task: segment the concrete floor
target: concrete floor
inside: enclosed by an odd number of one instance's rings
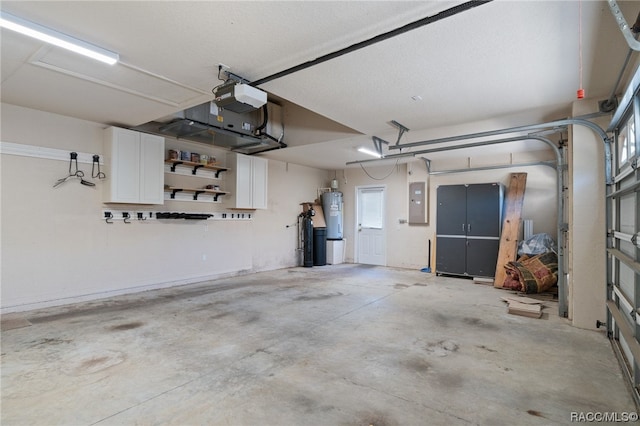
[[[282,270],[56,308],[45,309],[3,318],[32,325],[2,332],[1,425],[376,425],[534,425],[571,423],[571,412],[636,412],[609,342],[602,333],[575,329],[557,315],[557,304],[548,301],[542,320],[509,315],[500,297],[509,293],[466,280],[441,277],[416,271],[346,264],[342,265]]]

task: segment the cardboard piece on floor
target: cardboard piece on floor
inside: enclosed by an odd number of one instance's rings
[[[512,295],[510,296],[505,296],[501,297],[502,300],[508,303],[508,313],[510,314],[523,316],[533,318],[540,318],[542,315],[543,302],[532,298],[522,296]]]
[[[542,314],[542,306],[539,304],[530,304],[522,303],[514,301],[508,301],[508,313],[510,314],[523,316],[533,318],[541,318]]]
[[[514,295],[515,296],[505,296],[501,297],[501,299],[507,302],[511,302],[512,301],[527,304],[542,304],[544,303],[540,300],[535,299],[527,297]]]

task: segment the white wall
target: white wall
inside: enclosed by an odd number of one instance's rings
[[[569,197],[571,201],[568,205],[569,229],[568,233],[569,249],[568,263],[569,317],[578,328],[596,329],[596,320],[606,321],[605,301],[606,297],[606,230],[604,156],[603,141],[591,130],[583,126],[573,126],[569,143]],[[598,108],[597,102],[592,100],[582,100],[574,103],[573,116],[596,112]],[[595,122],[605,129],[608,125],[609,116]]]
[[[103,204],[101,182],[93,188],[70,181],[54,189],[53,182],[67,174],[68,162],[2,154],[1,159],[1,206],[2,242],[1,301],[2,313],[65,303],[152,288],[188,283],[244,273],[295,266],[297,262],[297,236],[295,228],[286,226],[295,222],[300,209],[299,203],[314,198],[318,187],[325,186],[328,178],[325,171],[269,160],[268,210],[255,210],[253,221],[155,221],[107,224],[101,218],[103,208],[201,212],[227,211],[231,205],[167,200],[164,206],[111,206]],[[0,141],[102,155],[102,131],[103,125],[2,103]],[[224,151],[203,145],[186,143],[186,148],[215,155],[224,162]],[[89,177],[92,165],[80,164],[80,168]],[[167,148],[177,145],[175,140],[167,139]],[[224,190],[224,172],[219,182]]]

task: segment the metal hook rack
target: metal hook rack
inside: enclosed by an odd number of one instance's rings
[[[179,219],[191,221],[210,220],[218,221],[235,220],[253,220],[254,216],[253,212],[235,212],[229,211],[207,212],[187,212],[169,211],[165,212],[159,211],[139,211],[123,210],[106,208],[102,210],[100,218],[110,225],[119,221],[129,224],[137,223],[142,224],[154,223],[158,220],[174,220]]]
[[[82,185],[95,187],[95,183],[85,180],[84,179],[84,172],[78,169],[78,156],[77,152],[71,152],[70,155],[68,175],[58,180],[53,186],[55,188],[59,186],[64,183],[71,178],[79,178]]]

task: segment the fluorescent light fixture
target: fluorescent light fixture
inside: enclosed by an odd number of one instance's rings
[[[357,149],[357,151],[377,158],[382,158],[382,156],[381,154],[370,149],[363,147],[361,147]]]
[[[5,12],[0,12],[0,27],[14,31],[54,45],[86,56],[113,66],[120,59],[118,54],[64,34],[32,22],[28,21]]]

